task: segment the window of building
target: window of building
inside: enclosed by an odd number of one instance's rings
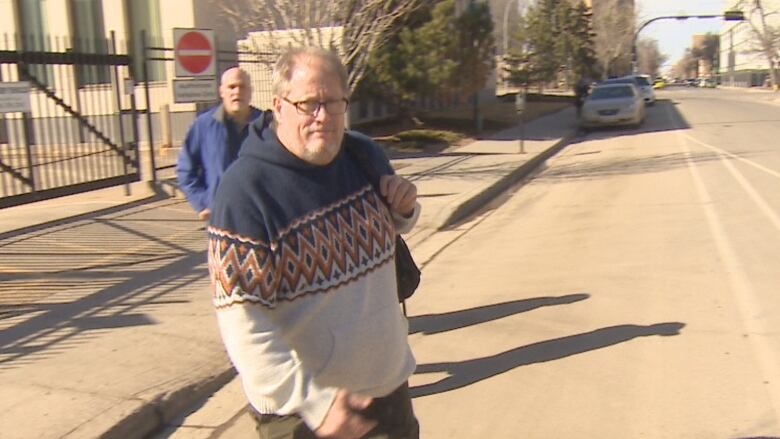
[[[143,69],[144,56],[143,51],[142,31],[145,31],[147,47],[164,47],[163,43],[160,14],[160,0],[125,0],[126,15],[130,32],[127,38],[132,48],[133,66],[133,75],[136,80],[144,80]],[[166,79],[164,61],[148,61],[147,66],[150,81],[162,81]],[[146,57],[162,58],[165,54],[160,51],[147,51]]]
[[[70,0],[71,29],[73,50],[78,53],[93,54],[105,54],[109,52],[104,26],[102,4],[102,0]],[[79,87],[90,85],[110,83],[110,71],[108,65],[76,65],[76,72],[77,82]]]
[[[43,51],[50,49],[50,40],[47,34],[45,12],[46,0],[18,0],[18,7],[19,15],[18,20],[20,32],[17,37],[20,46],[22,50],[30,52]],[[28,65],[28,73],[37,81],[44,85],[49,85],[51,73],[46,65],[34,64]]]

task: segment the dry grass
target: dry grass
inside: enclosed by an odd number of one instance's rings
[[[562,99],[561,100],[537,101],[528,101],[526,110],[520,115],[517,114],[513,100],[498,100],[482,105],[482,113],[485,129],[491,126],[499,125],[503,128],[515,125],[522,120],[528,121],[549,113],[573,105],[568,100]],[[469,107],[463,107],[452,110],[444,112],[429,112],[422,118],[450,120],[454,120],[459,124],[473,125],[473,109]]]
[[[542,96],[529,99],[522,115],[517,114],[513,97],[507,97],[483,104],[481,108],[483,121],[482,130],[477,132],[473,119],[473,109],[468,105],[453,109],[438,111],[431,111],[418,115],[413,128],[409,130],[409,123],[405,124],[393,121],[354,127],[372,136],[391,152],[423,151],[433,153],[469,143],[479,136],[483,137],[516,125],[522,120],[529,121],[543,115],[572,105],[569,98],[557,96]]]

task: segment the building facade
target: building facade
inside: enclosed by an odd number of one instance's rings
[[[170,115],[170,132],[173,144],[181,141],[196,111],[196,104],[176,104],[173,95],[174,63],[169,60],[173,57],[173,28],[198,28],[215,30],[215,43],[218,53],[236,52],[236,36],[229,22],[223,18],[214,2],[207,0],[0,0],[0,50],[27,52],[69,52],[89,54],[128,54],[133,63],[125,68],[121,68],[119,81],[112,77],[113,73],[108,69],[79,66],[53,66],[31,65],[29,73],[50,88],[48,94],[55,93],[70,107],[87,116],[106,111],[97,104],[90,108],[82,103],[111,101],[114,88],[121,89],[119,106],[124,110],[133,105],[142,112],[147,112],[147,102],[153,117],[152,137],[162,141],[163,127],[159,116],[161,107]],[[31,98],[33,119],[42,114],[57,114],[58,110],[52,107],[52,103],[39,97],[47,91],[33,88]],[[0,79],[7,81],[19,80],[16,66],[5,64],[0,67]],[[237,63],[236,56],[228,57],[221,55],[216,58],[217,76],[227,68]],[[142,144],[148,142],[148,130],[141,129],[140,134]],[[144,50],[143,35],[147,46],[165,48],[170,50]],[[145,56],[152,59],[147,62],[145,75],[143,62]],[[145,96],[147,78],[149,98]]]
[[[763,19],[753,0],[728,1],[729,9],[741,10],[745,17],[746,21],[724,21],[720,34],[720,65],[718,73],[721,82],[725,85],[748,87],[768,85],[770,62],[765,53],[760,50],[759,40],[754,29],[764,32],[763,23],[776,29],[780,26],[780,0],[762,0],[763,12]],[[780,69],[780,42],[775,41],[773,61],[776,69]]]
[[[695,75],[692,75],[698,78],[711,78],[714,74],[712,62],[706,59],[699,59],[697,63]],[[705,46],[705,42],[707,38],[707,34],[696,34],[692,36],[692,46],[691,46],[693,50],[701,49]]]

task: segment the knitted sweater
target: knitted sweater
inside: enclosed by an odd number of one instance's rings
[[[375,397],[385,396],[405,382],[416,367],[407,339],[408,325],[397,304],[394,256],[395,233],[408,231],[418,219],[419,205],[409,220],[391,213],[344,147],[331,163],[322,167],[307,163],[294,156],[280,144],[273,130],[255,122],[237,160],[222,177],[212,209],[208,256],[218,322],[225,347],[239,374],[249,401],[259,413],[299,414],[312,430],[320,426],[339,388]],[[380,148],[367,137],[349,131],[344,138],[367,147],[378,169],[394,172]]]

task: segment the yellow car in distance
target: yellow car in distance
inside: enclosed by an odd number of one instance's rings
[[[665,81],[661,78],[658,78],[654,80],[653,84],[653,88],[656,89],[660,89],[665,87],[666,85]]]

